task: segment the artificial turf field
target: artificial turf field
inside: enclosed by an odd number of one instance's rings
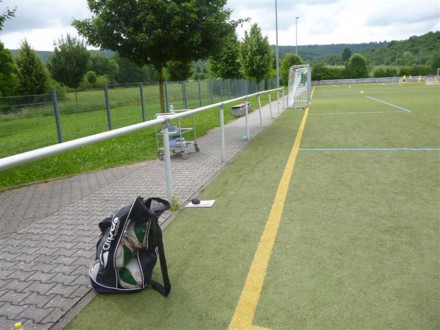
[[[183,209],[172,224],[163,232],[172,289],[171,294],[165,299],[150,288],[133,295],[98,295],[65,329],[214,329],[262,327],[272,329],[438,329],[440,325],[440,180],[440,87],[420,84],[356,85],[320,86],[315,89],[311,106],[307,111],[288,109],[268,128],[252,140],[248,146],[200,195],[200,199],[216,199],[215,207],[208,209]],[[153,277],[160,279],[159,266]]]

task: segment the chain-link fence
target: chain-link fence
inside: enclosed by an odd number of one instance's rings
[[[62,93],[53,89],[52,94],[6,97],[0,97],[0,158],[58,143],[145,121],[153,118],[160,111],[159,83],[138,83],[136,84],[112,85],[106,86],[102,89],[84,90],[74,90]],[[248,80],[205,80],[201,81],[164,82],[164,98],[166,109],[191,109],[252,93],[274,87],[274,81],[265,81],[257,88],[256,83]]]

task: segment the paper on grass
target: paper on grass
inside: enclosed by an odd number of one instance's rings
[[[186,206],[186,207],[199,208],[208,208],[212,207],[215,202],[215,200],[201,200],[199,204],[194,204],[191,202],[189,202]]]

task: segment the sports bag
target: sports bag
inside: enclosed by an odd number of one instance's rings
[[[160,198],[147,198],[137,197],[134,202],[121,208],[111,216],[106,218],[99,223],[101,234],[96,245],[96,259],[89,268],[89,275],[92,286],[97,292],[105,293],[138,292],[150,285],[164,296],[169,294],[171,287],[168,276],[167,268],[162,239],[162,231],[158,223],[159,216],[170,207],[170,203]],[[159,255],[163,281],[163,285],[151,279],[152,273]]]

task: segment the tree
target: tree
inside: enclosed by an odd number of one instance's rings
[[[349,49],[351,48],[346,47],[343,51],[341,57],[341,58],[344,63],[348,61],[350,58],[352,54],[351,50]]]
[[[289,72],[291,66],[295,65],[304,64],[303,60],[299,56],[294,53],[286,53],[281,60],[280,69],[280,74],[281,84],[285,86],[288,86]]]
[[[437,71],[440,67],[440,53],[436,53],[432,55],[431,62],[431,73],[436,74],[437,74]]]
[[[11,54],[8,50],[4,48],[4,44],[0,41],[0,96],[8,96],[12,95],[15,89],[18,84],[18,79],[16,75],[17,71],[16,67],[13,61]],[[0,32],[3,28],[4,24],[7,19],[14,17],[16,9],[10,10],[8,7],[3,14],[0,14]],[[2,0],[0,0],[1,4]]]
[[[93,71],[88,71],[84,76],[82,81],[80,85],[80,88],[84,89],[97,88],[103,88],[111,83],[110,78],[106,75],[101,75],[97,76],[97,74]]]
[[[347,74],[346,73],[346,68],[343,66],[330,66],[326,65],[323,61],[317,61],[319,62],[314,62],[312,65],[312,69],[311,76],[312,80],[323,80],[338,79],[342,79],[346,78]]]
[[[146,65],[142,67],[138,66],[130,60],[117,55],[113,57],[114,62],[115,61],[119,68],[118,72],[115,78],[117,83],[130,83],[152,81],[158,81],[158,76],[154,69],[150,65]]]
[[[264,79],[270,75],[273,58],[273,51],[269,44],[267,37],[263,37],[260,29],[257,24],[253,24],[249,34],[246,30],[243,43],[241,44],[240,55],[240,60],[245,76],[256,81],[257,86]]]
[[[128,58],[141,67],[147,64],[152,64],[158,72],[159,78],[161,111],[165,112],[163,83],[164,79],[163,71],[169,61],[179,61],[187,63],[210,56],[218,52],[221,48],[225,37],[234,31],[235,24],[228,21],[231,13],[231,9],[225,9],[226,0],[149,0],[137,1],[133,0],[122,2],[118,0],[88,0],[88,6],[94,17],[84,20],[74,20],[73,25],[92,45],[117,52],[120,56]]]
[[[17,94],[24,95],[37,95],[46,93],[50,88],[49,79],[49,75],[41,59],[25,39],[21,45],[21,47],[16,56],[16,63],[18,70],[18,75],[19,85],[17,90]]]
[[[4,24],[7,19],[10,19],[15,16],[15,14],[16,8],[12,9],[6,8],[6,12],[5,12],[2,14],[0,14],[0,32],[3,28]],[[2,1],[3,0],[0,0],[0,4]]]
[[[71,88],[77,88],[80,84],[84,76],[87,71],[90,54],[87,50],[84,42],[75,37],[71,37],[68,33],[65,40],[63,36],[58,41],[58,45],[55,47],[53,55],[49,58],[48,67],[53,79]]]
[[[165,74],[168,80],[173,81],[185,81],[189,79],[193,73],[193,63],[189,62],[190,63],[185,63],[178,61],[169,61],[167,64],[166,70],[166,74]]]
[[[365,59],[362,55],[359,54],[355,54],[350,57],[347,66],[348,73],[350,78],[361,78],[368,77],[368,72],[367,63]]]
[[[95,71],[88,71],[85,75],[83,79],[87,86],[91,86],[93,87],[97,80],[97,75]]]
[[[209,60],[210,69],[214,76],[214,77],[224,79],[236,79],[241,78],[241,66],[239,58],[240,50],[240,44],[235,33],[232,33],[227,39],[224,46],[220,52],[210,57]]]
[[[18,85],[17,70],[16,66],[12,58],[11,54],[8,50],[4,48],[4,44],[0,42],[0,96],[9,96],[13,95],[15,90]]]
[[[89,67],[89,71],[94,71],[97,76],[102,76],[106,75],[110,80],[113,84],[116,80],[116,77],[119,70],[118,65],[114,59],[106,57],[96,52],[92,52],[90,56]]]

